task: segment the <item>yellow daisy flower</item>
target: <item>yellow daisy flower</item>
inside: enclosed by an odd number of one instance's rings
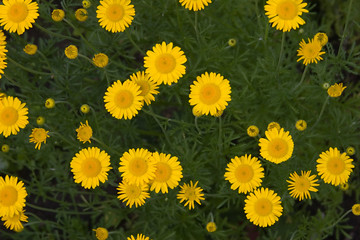
[[[155,178],[153,180],[150,184],[151,185],[150,190],[153,191],[154,189],[157,194],[161,190],[162,193],[168,193],[168,188],[172,189],[178,186],[181,179],[183,177],[182,172],[182,168],[176,156],[172,156],[169,154],[155,152],[152,156],[152,159],[156,164]]]
[[[360,204],[354,204],[352,207],[352,213],[357,216],[360,216]]]
[[[107,239],[109,234],[108,233],[107,229],[105,228],[99,227],[95,229],[92,230],[95,231],[96,237],[99,240],[105,240]]]
[[[208,222],[206,226],[207,231],[210,232],[215,232],[217,228],[216,224],[214,223],[216,222],[211,222],[213,221],[209,222]]]
[[[113,168],[110,165],[110,156],[104,151],[100,151],[100,149],[96,147],[88,147],[90,148],[83,149],[73,157],[70,164],[72,173],[73,171],[75,183],[81,183],[81,186],[86,189],[93,188],[99,186],[99,182],[104,183],[108,178],[108,171]]]
[[[307,122],[304,120],[298,120],[295,125],[296,129],[300,131],[304,131],[307,127]]]
[[[6,37],[3,31],[1,29],[0,31],[0,56],[2,57],[6,57],[6,52],[8,52],[8,50],[6,48],[6,43],[7,45],[6,38]]]
[[[264,177],[264,169],[261,164],[257,157],[251,157],[251,155],[244,154],[246,155],[240,157],[240,158],[236,156],[232,158],[230,163],[227,164],[226,172],[224,176],[225,176],[225,180],[229,181],[231,185],[231,189],[235,190],[238,189],[238,193],[245,193],[250,192],[260,186],[262,182],[262,178]]]
[[[248,136],[252,137],[256,137],[259,133],[259,128],[257,126],[253,125],[252,125],[247,128],[247,132]]]
[[[126,202],[126,206],[130,205],[130,209],[135,203],[135,208],[136,207],[144,205],[145,201],[146,198],[150,198],[150,193],[149,195],[148,190],[149,188],[147,184],[131,184],[126,181],[121,182],[123,183],[119,183],[117,190],[119,190],[118,195],[118,199],[122,200],[122,202]]]
[[[173,43],[166,44],[164,41],[160,44],[156,44],[152,49],[147,51],[144,60],[144,66],[146,69],[146,73],[149,74],[150,78],[154,80],[159,84],[163,83],[169,85],[173,83],[177,83],[179,79],[185,74],[186,68],[183,64],[187,61],[186,57],[181,49],[177,46],[173,47]]]
[[[152,153],[145,149],[141,148],[135,149],[129,149],[129,151],[124,153],[120,160],[120,166],[118,169],[121,174],[122,178],[131,184],[146,184],[155,177],[155,172],[156,168],[155,163],[151,160]]]
[[[30,138],[29,142],[32,143],[36,143],[35,148],[36,149],[40,150],[41,146],[41,142],[42,143],[46,144],[46,139],[50,136],[46,133],[50,132],[42,128],[33,128],[32,131],[31,135],[29,136]]]
[[[268,131],[273,128],[276,128],[279,132],[281,128],[279,123],[275,122],[270,122],[267,127],[267,129]]]
[[[311,199],[310,191],[315,192],[319,191],[314,187],[320,186],[317,182],[316,175],[311,175],[310,177],[311,171],[301,171],[301,175],[300,176],[295,172],[290,174],[290,180],[287,180],[288,184],[289,182],[288,189],[289,190],[291,196],[300,200],[301,202],[304,198],[308,199],[307,198]]]
[[[7,216],[3,216],[0,221],[4,221],[4,226],[8,229],[18,232],[22,231],[24,227],[23,226],[21,222],[28,222],[28,217],[24,214],[24,210],[21,210],[19,213],[15,214],[11,217]]]
[[[2,133],[6,137],[12,134],[15,135],[19,132],[20,128],[25,128],[28,123],[28,108],[24,108],[26,104],[21,102],[17,97],[8,96],[3,98],[0,102],[0,134]]]
[[[196,11],[204,9],[205,6],[208,6],[209,3],[211,3],[211,0],[179,0],[182,6],[185,6],[185,8],[191,10]]]
[[[58,22],[62,21],[63,20],[65,16],[65,12],[61,9],[54,9],[52,12],[51,16],[53,21]]]
[[[55,106],[55,100],[53,98],[49,98],[47,99],[46,99],[45,103],[45,107],[49,109],[56,107]]]
[[[26,190],[22,181],[18,181],[18,177],[10,176],[10,178],[7,174],[4,178],[0,176],[0,216],[2,217],[6,216],[12,218],[16,214],[20,214],[25,206],[25,198],[27,194]]]
[[[349,189],[349,185],[346,181],[346,183],[340,184],[340,189],[344,191],[348,190]]]
[[[334,85],[330,86],[327,90],[328,95],[331,97],[337,97],[341,96],[342,92],[345,90],[346,86],[343,86],[343,83],[335,83]]]
[[[89,113],[90,109],[90,106],[88,104],[84,104],[80,107],[80,111],[85,114]]]
[[[204,195],[202,192],[204,190],[200,187],[197,187],[198,181],[194,184],[193,183],[191,180],[189,184],[184,183],[183,186],[179,186],[181,187],[181,189],[177,195],[177,199],[180,199],[180,203],[183,203],[181,202],[186,201],[184,205],[189,207],[189,210],[194,209],[194,204],[195,200],[200,206],[201,204],[200,200],[205,200]]]
[[[94,65],[100,68],[103,68],[108,65],[109,59],[107,55],[103,53],[98,53],[97,55],[96,53],[92,59]]]
[[[16,31],[18,35],[24,34],[25,29],[30,29],[35,21],[39,15],[38,12],[38,4],[35,2],[31,2],[31,0],[3,0],[3,5],[0,5],[0,25],[5,27],[3,28],[11,33]]]
[[[231,48],[232,47],[236,46],[237,40],[233,38],[232,38],[228,40],[228,44]]]
[[[352,171],[352,169],[355,166],[351,163],[354,161],[345,154],[347,153],[342,153],[336,148],[330,148],[326,151],[321,153],[319,159],[317,159],[317,167],[318,175],[323,179],[325,183],[329,183],[336,186],[348,182],[349,176]]]
[[[74,45],[68,45],[70,46],[66,47],[64,52],[67,58],[72,59],[73,59],[77,58],[78,54],[78,48]]]
[[[203,115],[200,111],[196,110],[193,106],[192,111],[193,115],[196,117],[201,117]]]
[[[82,22],[86,21],[88,17],[88,13],[86,9],[82,8],[80,8],[76,10],[75,13],[75,17],[78,21]]]
[[[356,152],[354,147],[350,146],[346,148],[346,153],[350,156],[354,155],[355,153]]]
[[[80,126],[76,129],[77,135],[77,139],[81,142],[85,143],[87,142],[91,143],[91,142],[90,138],[92,137],[92,133],[93,133],[92,129],[89,125],[87,119],[85,124],[84,125],[81,121],[80,124]]]
[[[149,240],[149,237],[144,236],[146,235],[141,234],[137,234],[136,239],[132,234],[131,236],[126,239],[128,240]]]
[[[131,25],[135,12],[134,5],[131,5],[131,0],[102,0],[97,8],[97,17],[99,20],[100,26],[104,28],[108,31],[115,33],[116,32],[122,32]]]
[[[265,227],[273,225],[278,219],[282,215],[283,207],[281,206],[281,202],[280,198],[274,191],[267,188],[260,188],[262,189],[257,189],[253,192],[249,194],[245,200],[245,205],[244,209],[246,214],[247,219],[254,224],[261,227]]]
[[[2,78],[2,74],[4,74],[4,71],[3,71],[7,66],[7,64],[5,60],[6,60],[6,56],[0,56],[0,79]]]
[[[302,60],[304,65],[307,65],[314,62],[316,63],[321,60],[323,60],[324,59],[320,56],[326,53],[325,52],[321,52],[321,48],[322,48],[319,42],[314,40],[315,39],[308,39],[308,43],[305,42],[303,38],[302,40],[299,45],[300,45],[300,48],[297,50],[298,54],[296,55],[301,57],[296,61],[298,62]]]
[[[319,42],[322,47],[326,45],[328,41],[328,37],[326,33],[324,33],[318,32],[320,33],[316,33],[314,37],[315,40]]]
[[[92,4],[91,3],[89,0],[83,0],[82,2],[82,6],[87,9],[88,8],[90,8]]]
[[[30,55],[34,55],[37,51],[38,47],[34,44],[28,44],[24,47],[23,51],[27,54]]]
[[[301,25],[305,24],[305,21],[300,17],[302,13],[306,13],[309,11],[303,7],[308,5],[301,0],[268,0],[264,8],[266,12],[265,15],[267,15],[271,24],[272,22],[272,27],[276,27],[277,30],[281,30],[284,32],[289,31],[292,29],[297,29]]]
[[[291,136],[287,130],[286,133],[282,127],[279,132],[276,127],[266,131],[265,132],[266,138],[260,138],[259,142],[260,150],[260,155],[267,160],[274,163],[278,164],[282,162],[287,161],[291,157],[294,148],[294,144]]]
[[[152,79],[150,79],[149,74],[147,74],[143,71],[138,71],[130,76],[130,80],[134,82],[138,85],[140,86],[140,90],[141,92],[140,96],[143,96],[144,98],[145,103],[148,105],[152,102],[150,101],[155,101],[155,99],[154,95],[158,94],[159,92],[155,89],[158,89],[158,84]]]
[[[143,100],[144,98],[141,94],[140,88],[137,84],[133,82],[128,80],[123,83],[119,80],[113,83],[110,87],[108,87],[104,97],[105,107],[110,114],[114,117],[118,119],[132,119],[138,112],[142,108],[143,104]]]
[[[202,114],[206,115],[211,114],[213,117],[217,112],[225,109],[231,99],[230,95],[231,91],[229,81],[219,74],[217,74],[212,72],[208,73],[206,72],[200,76],[197,76],[197,78],[190,87],[189,102],[191,106],[194,106],[194,109]]]

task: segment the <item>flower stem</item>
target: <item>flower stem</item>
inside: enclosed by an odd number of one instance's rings
[[[86,45],[88,45],[91,49],[97,53],[99,51],[89,42],[88,42],[86,38],[82,35],[77,27],[76,27],[70,22],[66,19],[64,17],[63,21],[67,23],[70,27],[71,26],[76,32],[77,30],[79,35]]]
[[[347,11],[345,23],[343,34],[342,33],[340,44],[339,43],[338,55],[339,55],[342,49],[342,45],[344,40],[348,25],[349,21],[350,14],[352,7],[353,0],[350,0],[349,2],[349,6]]]
[[[145,55],[145,53],[135,42],[132,38],[130,33],[127,31],[125,31],[126,34],[129,40],[138,51],[143,55]]]
[[[68,39],[75,42],[80,42],[80,40],[72,37],[67,36],[57,33],[51,31],[43,27],[36,23],[34,23],[35,26],[42,31],[50,35],[52,35],[56,37],[59,37],[63,38]]]
[[[164,128],[154,113],[150,105],[148,107],[151,114],[150,114],[154,119],[157,123],[161,129],[166,140],[169,145],[171,145],[171,141],[169,139]]]
[[[321,118],[324,112],[324,111],[329,99],[329,97],[328,95],[324,103],[320,112],[319,116],[316,121],[312,127],[312,129],[317,125]]]
[[[198,128],[198,124],[197,121],[198,117],[195,117],[194,124],[195,122],[195,126],[200,136],[202,133],[199,127]]]
[[[107,149],[107,150],[115,153],[121,156],[122,154],[115,150],[110,147],[102,141],[92,136],[91,139],[92,140],[96,141],[98,143],[103,147]]]
[[[285,32],[283,32],[281,44],[281,46],[279,58],[277,66],[276,70],[277,69],[278,72],[282,59],[283,55],[284,44],[285,40]]]
[[[7,60],[8,58],[10,62],[11,62],[18,67],[19,67],[28,72],[41,75],[53,75],[50,73],[37,71],[26,67],[18,63],[14,60],[8,56],[7,55]]]
[[[301,85],[305,78],[305,76],[308,70],[308,66],[310,65],[306,65],[305,69],[304,70],[300,81],[295,87],[293,90],[295,90]]]
[[[338,220],[328,227],[323,230],[326,230],[333,228],[336,224],[337,224],[351,212],[352,212],[352,209],[349,210],[343,214],[339,219],[338,217]]]

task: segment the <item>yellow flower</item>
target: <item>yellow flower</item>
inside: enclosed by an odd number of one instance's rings
[[[134,82],[138,85],[139,85],[141,93],[140,96],[143,96],[144,98],[145,103],[148,105],[152,102],[150,101],[155,101],[155,99],[154,95],[158,94],[159,92],[155,89],[158,89],[158,85],[152,78],[151,80],[148,74],[147,74],[143,71],[138,71],[130,76],[130,80]]]
[[[140,95],[141,93],[140,87],[135,83],[128,80],[123,83],[119,80],[108,87],[104,97],[105,107],[110,114],[114,117],[118,119],[132,119],[136,115],[143,105],[143,101],[144,97]]]
[[[5,62],[6,58],[6,55],[1,56],[0,54],[0,79],[2,78],[2,74],[5,72],[3,70],[7,67],[7,63]]]
[[[77,135],[77,139],[81,142],[85,143],[87,142],[91,143],[90,137],[91,138],[93,133],[92,129],[89,125],[87,119],[85,124],[84,125],[81,121],[80,124],[80,126],[76,129]]]
[[[356,152],[354,147],[350,146],[346,148],[346,153],[350,156],[354,155],[355,153]]]
[[[346,87],[347,86],[343,86],[343,83],[335,83],[335,84],[329,87],[327,91],[327,92],[330,97],[337,97],[341,96],[342,93]]]
[[[203,114],[199,111],[193,107],[192,110],[193,115],[196,117],[201,117]]]
[[[123,183],[119,183],[117,190],[119,190],[118,195],[118,199],[122,200],[122,202],[126,202],[126,206],[130,205],[130,209],[135,203],[135,207],[141,206],[145,204],[145,199],[150,197],[150,195],[148,192],[149,188],[147,184],[131,184],[126,181],[121,182]]]
[[[103,53],[98,53],[97,55],[96,53],[92,59],[94,65],[100,68],[103,68],[108,65],[109,59],[107,55]]]
[[[114,33],[117,32],[123,32],[132,22],[135,12],[134,5],[131,5],[131,0],[101,0],[96,12],[97,13],[97,17],[101,27],[105,28],[106,30]]]
[[[177,195],[177,199],[180,199],[180,203],[183,203],[181,202],[186,201],[184,205],[189,207],[189,210],[194,209],[194,202],[197,202],[200,206],[201,204],[200,200],[205,200],[204,195],[202,192],[204,190],[200,187],[197,187],[198,181],[194,184],[193,183],[191,180],[189,184],[184,183],[183,186],[179,186],[181,187],[181,189]]]
[[[157,194],[161,190],[162,193],[168,193],[168,188],[172,189],[178,186],[181,179],[183,177],[182,172],[182,168],[179,161],[177,157],[162,153],[155,152],[152,156],[152,159],[156,164],[155,178],[153,180],[150,184],[151,185],[150,190],[153,191],[154,189]]]
[[[360,216],[360,204],[354,204],[352,207],[352,213],[357,216]]]
[[[81,183],[81,186],[86,189],[93,188],[99,186],[99,182],[104,183],[108,178],[108,171],[113,168],[110,165],[110,156],[104,151],[100,151],[100,149],[96,147],[88,147],[90,148],[83,149],[73,157],[70,164],[71,168],[71,172],[73,172],[74,176],[75,183]]]
[[[37,125],[42,126],[40,125],[44,125],[45,121],[45,118],[41,116],[39,116],[39,118],[38,116],[36,120],[37,124]]]
[[[149,237],[144,236],[146,235],[141,234],[137,234],[136,239],[132,234],[131,236],[126,239],[128,240],[149,240]]]
[[[354,161],[345,154],[347,153],[342,153],[336,148],[330,148],[326,151],[321,153],[319,159],[317,159],[317,166],[318,175],[323,179],[325,183],[329,183],[336,186],[348,182],[349,176],[352,171],[352,169],[355,166],[351,163]]]
[[[290,174],[290,180],[287,180],[288,184],[289,182],[288,189],[289,190],[291,196],[300,200],[301,202],[304,198],[308,199],[307,198],[311,199],[310,191],[315,192],[319,191],[314,187],[320,186],[317,182],[316,175],[311,175],[310,177],[311,171],[301,171],[301,175],[300,176],[295,172]]]
[[[1,148],[2,152],[6,153],[9,152],[10,148],[8,144],[3,144]]]
[[[35,148],[36,149],[40,150],[41,146],[41,142],[42,143],[46,144],[46,139],[50,136],[47,133],[50,131],[45,131],[45,129],[41,128],[33,128],[32,131],[31,135],[29,136],[30,138],[29,142],[32,143],[36,143]]]
[[[25,29],[30,29],[35,21],[39,15],[38,12],[38,4],[35,2],[31,2],[31,0],[3,0],[3,5],[0,5],[0,25],[5,27],[3,28],[11,33],[16,31],[18,35],[24,34]]]
[[[6,48],[6,43],[7,45],[6,38],[6,37],[3,31],[1,29],[0,32],[0,57],[6,57],[6,52],[8,52],[8,50]]]
[[[301,0],[268,0],[264,8],[266,12],[265,15],[267,15],[271,24],[272,22],[272,27],[276,27],[277,30],[281,30],[284,32],[289,31],[292,29],[297,29],[301,25],[305,24],[305,21],[300,17],[302,13],[306,13],[309,11],[303,7],[308,5]]]
[[[206,72],[200,76],[197,76],[197,80],[193,82],[193,83],[190,87],[189,101],[190,105],[194,106],[195,111],[199,112],[203,114],[215,116],[217,112],[225,109],[231,99],[230,95],[231,89],[229,81],[219,74],[213,73],[214,72],[208,73]]]
[[[205,6],[208,6],[209,3],[211,3],[211,0],[179,0],[182,6],[185,6],[185,8],[191,10],[196,11],[204,9]]]
[[[16,214],[20,214],[25,206],[25,198],[27,194],[26,190],[22,181],[18,181],[18,178],[16,177],[6,175],[5,178],[0,176],[0,216],[2,217],[6,216],[12,218]]]
[[[10,136],[11,134],[16,135],[20,130],[20,128],[25,128],[28,123],[28,108],[24,108],[26,104],[21,102],[17,97],[7,96],[0,101],[0,134],[3,134],[4,138]]]
[[[74,45],[68,45],[70,46],[66,47],[64,52],[65,52],[66,57],[70,59],[74,59],[77,58],[78,54],[78,48]]]
[[[65,12],[61,9],[55,9],[52,11],[52,15],[51,16],[53,21],[58,22],[62,21],[63,20],[65,16]]]
[[[281,128],[279,123],[275,122],[270,122],[267,127],[267,129],[268,131],[272,129],[272,128],[276,128],[279,132]]]
[[[296,55],[301,57],[296,61],[298,62],[302,60],[304,65],[307,65],[314,62],[316,63],[321,60],[323,60],[324,59],[320,56],[326,53],[325,52],[321,52],[321,46],[319,42],[314,40],[315,39],[308,39],[308,43],[305,42],[303,38],[302,40],[299,45],[300,45],[300,48],[297,50],[298,54]]]
[[[24,227],[23,226],[21,222],[28,222],[28,217],[24,214],[24,210],[21,210],[19,213],[15,214],[11,217],[7,216],[3,216],[0,221],[4,221],[4,226],[8,229],[18,232],[22,231]]]
[[[222,110],[217,110],[217,112],[212,116],[217,117],[221,117],[224,111]]]
[[[89,113],[90,109],[90,106],[86,104],[84,104],[80,107],[80,111],[85,114]]]
[[[49,98],[47,99],[46,99],[45,103],[45,107],[49,109],[56,107],[55,106],[55,100],[53,98]]]
[[[80,8],[75,11],[75,16],[78,21],[83,22],[87,20],[88,16],[88,14],[87,10],[83,8]]]
[[[328,35],[327,37],[326,33],[322,33],[321,32],[317,33],[314,37],[315,40],[319,42],[322,47],[326,45],[328,41]]]
[[[82,6],[86,9],[91,7],[91,2],[88,0],[83,0],[82,2]]]
[[[144,60],[144,65],[146,73],[149,74],[150,78],[154,80],[159,84],[163,83],[169,85],[173,83],[177,83],[180,78],[185,74],[187,68],[183,65],[187,60],[185,55],[183,51],[177,46],[173,47],[173,43],[166,44],[164,41],[160,44],[156,44],[152,49],[147,51]]]
[[[259,128],[257,126],[253,125],[252,125],[247,128],[247,132],[248,136],[252,137],[256,137],[259,133]]]
[[[5,93],[1,93],[0,91],[0,101],[3,101],[1,100],[7,96]]]
[[[278,164],[282,162],[287,161],[291,157],[294,148],[294,144],[291,136],[287,130],[286,133],[282,127],[279,132],[276,127],[266,131],[265,132],[266,138],[261,138],[259,141],[260,151],[260,155],[267,160],[274,163]]]
[[[283,207],[281,206],[281,202],[280,198],[274,191],[267,188],[260,188],[249,194],[245,200],[245,205],[244,209],[246,214],[247,219],[248,219],[254,224],[261,227],[265,227],[273,225],[278,219],[282,215]]]
[[[99,240],[105,240],[107,239],[109,234],[108,233],[107,229],[105,228],[99,227],[95,229],[92,230],[95,231],[96,237]]]
[[[304,120],[298,120],[295,125],[296,129],[300,131],[304,131],[307,127],[307,122]]]
[[[227,164],[226,172],[224,176],[225,176],[225,180],[229,181],[231,185],[231,189],[234,190],[238,189],[238,193],[245,193],[250,192],[257,188],[257,187],[261,186],[262,180],[264,176],[264,169],[261,164],[257,157],[251,157],[251,155],[244,154],[246,155],[240,157],[240,158],[236,156],[232,158],[230,163]]]
[[[349,189],[349,185],[346,181],[346,183],[340,184],[340,189],[344,191],[348,190]]]
[[[228,40],[228,44],[230,47],[234,47],[235,46],[237,42],[236,39],[232,38]]]
[[[211,222],[213,221],[209,222],[208,222],[206,226],[207,231],[210,232],[215,232],[217,228],[216,224],[214,223],[216,222]]]
[[[28,44],[24,47],[23,51],[27,54],[30,55],[34,55],[37,51],[38,47],[36,45],[32,44]]]

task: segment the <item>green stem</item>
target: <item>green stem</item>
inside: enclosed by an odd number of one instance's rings
[[[57,209],[53,209],[41,207],[32,204],[27,202],[26,205],[34,209],[40,210],[42,211],[58,213],[60,211]],[[62,209],[61,213],[69,214],[80,215],[88,215],[93,214],[98,212],[92,211],[94,212],[84,212],[68,211],[63,211]]]
[[[20,84],[16,83],[13,79],[9,78],[7,74],[3,73],[5,74],[3,74],[6,79],[15,86],[21,87],[20,86]]]
[[[87,40],[82,34],[83,33],[80,33],[79,29],[76,27],[70,22],[66,19],[64,17],[63,21],[67,23],[70,26],[76,31],[80,34],[79,35],[86,45],[88,45],[94,52],[98,53],[98,50],[89,42]]]
[[[92,136],[91,139],[95,141],[101,145],[102,145],[102,147],[106,148],[108,151],[116,153],[116,154],[121,156],[122,154],[115,150],[110,147],[102,141]]]
[[[193,126],[194,125],[186,122],[185,122],[173,119],[172,119],[165,117],[161,116],[157,114],[152,111],[148,111],[144,109],[140,110],[144,112],[149,115],[150,115],[159,119],[165,120],[171,122],[177,123],[189,126]],[[150,106],[149,107],[150,109]]]
[[[341,40],[339,45],[338,54],[339,56],[340,50],[341,52],[343,42],[345,37],[345,33],[346,33],[349,21],[350,14],[352,7],[353,0],[350,0],[348,9],[345,22],[344,30],[342,35]]]
[[[32,73],[42,75],[53,75],[50,73],[42,72],[30,69],[30,68],[25,67],[22,65],[18,63],[14,60],[8,56],[7,55],[7,60],[8,58],[10,62],[26,71]]]
[[[277,69],[278,71],[282,60],[283,54],[284,45],[285,39],[285,32],[283,32],[281,44],[281,46],[279,58],[277,66]]]
[[[305,78],[306,72],[307,74],[308,66],[310,65],[306,65],[305,69],[304,70],[300,81],[296,86],[294,89],[295,90],[301,85]]]
[[[324,231],[332,228],[337,224],[350,213],[352,212],[352,209],[349,210],[342,215],[339,219],[330,226],[324,229]]]
[[[324,103],[320,112],[319,116],[316,121],[312,127],[312,129],[317,125],[321,118],[324,112],[326,106],[329,100],[329,96],[328,95]]]
[[[47,29],[43,27],[36,23],[34,23],[35,27],[36,27],[42,31],[48,33],[46,34],[52,35],[56,37],[60,37],[63,38],[68,39],[75,42],[80,42],[80,40],[78,39],[67,36],[57,33],[50,31]]]
[[[270,25],[266,20],[266,26],[265,30],[264,43],[268,42],[267,41],[269,30],[270,27],[268,26]]]
[[[194,27],[196,35],[197,41],[199,41],[199,37],[198,26],[198,13],[196,10],[195,14]]]
[[[145,55],[145,53],[135,42],[132,38],[130,33],[128,32],[130,31],[125,31],[126,34],[128,38],[133,45],[141,54]]]
[[[200,129],[199,129],[197,121],[198,117],[195,116],[195,121],[194,119],[195,125],[195,126],[200,136],[202,133]]]
[[[219,118],[219,134],[218,141],[219,153],[223,152],[222,151],[222,120],[221,116],[217,117]]]
[[[171,145],[171,142],[168,137],[164,128],[158,119],[156,115],[153,111],[150,105],[148,107],[151,114],[150,114],[154,119],[157,123],[161,129],[165,138],[169,145]]]

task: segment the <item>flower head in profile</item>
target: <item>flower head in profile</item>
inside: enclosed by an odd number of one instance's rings
[[[6,175],[5,178],[0,176],[0,216],[5,217],[11,218],[17,214],[21,214],[22,210],[25,205],[25,198],[27,194],[26,190],[22,181],[18,181],[18,177],[10,176]]]
[[[247,128],[247,132],[248,136],[252,137],[256,137],[259,133],[259,128],[257,126],[253,125],[252,125]]]
[[[270,122],[267,127],[267,129],[268,131],[272,129],[272,128],[276,128],[279,132],[281,128],[281,127],[279,123],[277,122]]]
[[[209,0],[179,0],[179,1],[183,7],[184,6],[186,9],[190,10],[197,11],[201,10],[205,8],[205,6],[209,6],[207,5],[213,1]]]
[[[45,103],[45,107],[49,109],[54,108],[56,103],[55,104],[55,100],[53,98],[50,98],[46,99]]]
[[[335,186],[348,182],[349,177],[351,172],[354,165],[352,164],[353,160],[346,155],[346,153],[342,153],[336,148],[330,147],[328,151],[322,152],[317,160],[317,166],[318,175],[323,179],[325,183],[331,184]]]
[[[109,59],[107,55],[103,53],[98,53],[97,55],[96,53],[92,59],[94,65],[100,68],[103,68],[108,65]]]
[[[128,240],[150,240],[148,236],[147,238],[146,236],[142,234],[138,234],[137,233],[136,238],[132,235],[131,236],[126,239]]]
[[[289,31],[292,29],[297,29],[301,25],[305,24],[305,21],[300,17],[302,13],[306,13],[309,11],[304,7],[308,4],[303,2],[303,0],[268,0],[264,8],[266,12],[264,14],[268,16],[270,24],[272,22],[272,27],[276,27],[277,30],[281,30],[284,32]]]
[[[352,207],[352,213],[357,216],[360,216],[360,204],[354,204]]]
[[[65,16],[65,12],[61,9],[54,9],[52,12],[51,16],[53,21],[58,22],[62,21],[63,20]]]
[[[326,33],[323,33],[319,32],[315,34],[314,39],[319,42],[322,47],[326,45],[328,41],[328,37]]]
[[[85,114],[89,113],[90,109],[90,106],[87,104],[83,104],[82,106],[81,104],[80,111]]]
[[[78,48],[74,45],[68,45],[70,46],[66,47],[64,52],[65,52],[66,57],[70,59],[74,59],[77,58],[78,54]]]
[[[86,9],[82,8],[80,8],[76,10],[75,13],[75,17],[78,21],[82,22],[86,21],[88,17],[88,13]]]
[[[217,227],[215,223],[216,222],[211,221],[207,223],[206,227],[207,231],[211,233],[211,232],[215,232],[217,228]]]
[[[351,156],[355,154],[356,151],[354,147],[350,146],[346,148],[346,151],[347,155]]]
[[[307,127],[307,122],[304,120],[298,120],[295,125],[296,129],[300,131],[304,131]]]
[[[0,102],[0,134],[3,134],[4,137],[7,137],[12,134],[15,135],[20,131],[20,128],[25,128],[28,123],[28,108],[25,107],[26,104],[21,102],[17,97],[8,96],[3,98]]]
[[[29,44],[25,45],[25,46],[23,50],[26,54],[31,55],[37,54],[36,53],[38,48],[37,45],[33,44]]]
[[[191,106],[194,106],[194,109],[202,114],[206,115],[210,114],[213,116],[215,116],[217,112],[225,109],[231,99],[230,92],[231,94],[231,89],[229,81],[219,74],[211,72],[209,73],[206,72],[200,76],[197,76],[197,78],[190,87],[189,102]]]
[[[81,122],[80,121],[80,125],[76,130],[77,134],[77,138],[80,142],[84,143],[88,142],[91,143],[91,138],[93,133],[92,129],[89,125],[87,119],[85,124],[84,124]]]
[[[316,63],[321,60],[323,60],[324,59],[320,56],[326,53],[321,51],[322,46],[321,46],[319,41],[315,41],[314,39],[308,39],[308,43],[305,42],[303,38],[302,40],[299,45],[300,45],[300,48],[296,51],[298,52],[297,56],[301,57],[296,61],[298,62],[302,60],[304,65],[307,65],[311,63]]]
[[[117,189],[118,191],[118,199],[122,200],[122,202],[126,202],[126,206],[130,206],[131,209],[135,203],[135,207],[141,206],[145,204],[145,199],[150,197],[148,190],[149,189],[148,184],[131,184],[126,181],[124,181],[120,183]]]
[[[105,240],[107,239],[109,234],[108,235],[108,230],[105,228],[99,227],[95,229],[92,230],[95,231],[96,237],[99,240]]]
[[[89,0],[83,0],[82,2],[82,6],[86,9],[91,7],[92,4],[91,3]]]
[[[24,34],[25,30],[31,28],[33,24],[39,15],[38,12],[38,3],[30,0],[3,0],[3,5],[0,5],[0,25],[5,27],[3,28],[11,33],[15,32],[19,35]]]
[[[341,96],[342,92],[345,90],[346,86],[343,86],[343,83],[335,83],[335,84],[330,86],[327,90],[327,92],[329,96],[334,98],[337,97]]]
[[[200,187],[197,187],[198,181],[194,184],[193,183],[191,180],[189,184],[184,183],[183,186],[179,186],[181,187],[181,189],[177,195],[177,198],[180,199],[180,203],[185,202],[184,206],[188,206],[189,208],[189,210],[194,209],[194,202],[198,203],[200,206],[201,204],[200,200],[205,200],[204,195],[202,192],[204,190]]]
[[[105,28],[106,30],[114,33],[119,32],[123,32],[126,28],[130,26],[133,20],[135,13],[134,5],[132,5],[130,0],[101,0],[98,6],[96,11],[98,20],[101,27]]]
[[[1,150],[4,154],[5,153],[9,152],[10,148],[8,144],[4,144],[1,146]]]
[[[288,189],[292,197],[295,198],[299,199],[301,201],[306,198],[307,200],[307,198],[311,199],[310,191],[315,192],[319,191],[314,187],[320,186],[317,182],[316,175],[310,175],[312,171],[301,171],[301,175],[300,176],[295,172],[290,174],[290,180],[287,180],[288,184],[289,182]]]
[[[42,126],[40,125],[44,125],[45,121],[45,118],[41,116],[38,116],[36,120],[37,125]]]
[[[150,79],[154,80],[159,84],[163,83],[169,85],[173,83],[177,83],[180,78],[185,74],[186,70],[185,63],[187,59],[182,50],[178,46],[173,47],[173,43],[166,44],[164,41],[160,44],[156,44],[152,50],[148,50],[144,59],[144,67],[146,68],[145,72],[149,75]]]
[[[156,81],[152,79],[150,79],[149,74],[147,74],[143,71],[138,71],[130,76],[130,80],[136,83],[136,84],[140,86],[141,93],[140,95],[144,97],[144,102],[148,105],[152,102],[150,101],[155,101],[155,99],[154,95],[158,94],[159,92],[157,91],[158,87],[158,85]]]
[[[23,228],[22,222],[28,222],[28,217],[24,214],[24,210],[21,210],[19,213],[15,214],[11,217],[9,215],[1,217],[1,221],[4,221],[4,226],[8,229],[18,232],[22,231],[24,227]]]
[[[29,142],[31,143],[35,143],[35,149],[36,149],[40,150],[41,146],[42,143],[46,144],[46,139],[49,137],[48,132],[50,132],[42,128],[33,128],[32,131],[31,135],[29,136],[30,138]]]
[[[341,190],[345,191],[349,189],[349,183],[345,182],[347,183],[340,184],[340,188]]]

